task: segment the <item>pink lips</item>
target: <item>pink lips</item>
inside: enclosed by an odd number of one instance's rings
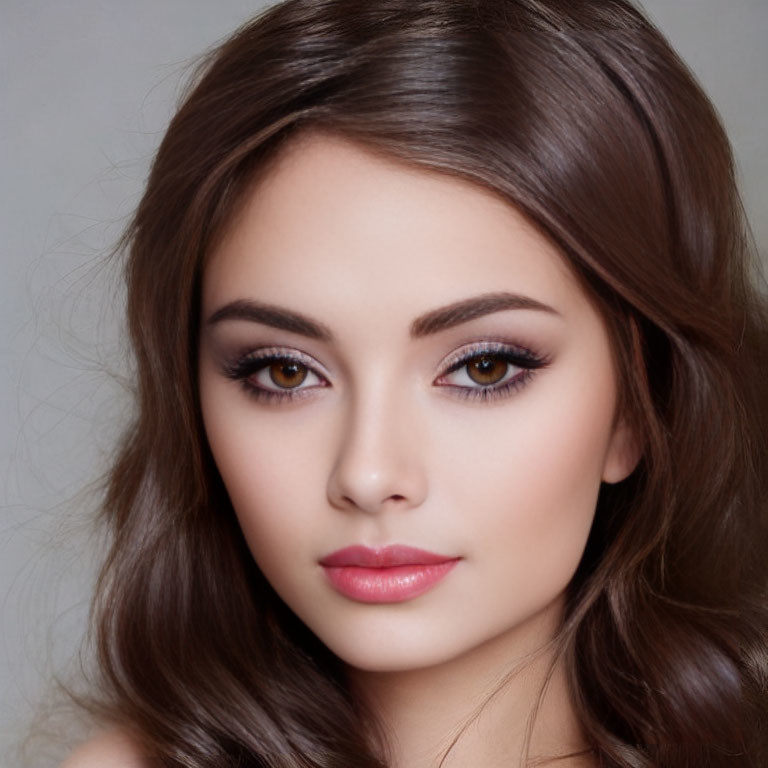
[[[359,602],[370,603],[393,603],[405,601],[424,593],[440,581],[458,562],[459,558],[441,555],[402,545],[392,545],[379,550],[357,545],[341,549],[327,556],[320,561],[333,587],[343,595]]]

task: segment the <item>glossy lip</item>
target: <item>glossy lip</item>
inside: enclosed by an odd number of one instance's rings
[[[338,550],[321,559],[320,563],[333,587],[344,596],[358,602],[369,603],[396,603],[411,599],[429,590],[445,577],[461,559],[403,545],[393,545],[377,549],[356,545]]]

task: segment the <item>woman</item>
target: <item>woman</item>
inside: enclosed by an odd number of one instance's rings
[[[211,54],[165,136],[136,216],[126,234],[129,327],[137,361],[138,414],[113,470],[103,514],[115,538],[98,587],[94,617],[103,693],[90,708],[114,729],[73,757],[68,765],[203,766],[761,766],[767,764],[766,461],[768,334],[765,306],[749,282],[747,247],[727,140],[710,104],[657,31],[626,0],[287,0],[262,14]]]

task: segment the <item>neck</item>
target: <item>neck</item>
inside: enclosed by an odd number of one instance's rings
[[[584,750],[585,746],[569,696],[563,663],[555,657],[553,640],[563,606],[551,607],[519,627],[451,660],[426,668],[389,672],[350,670],[351,683],[384,728],[390,752],[389,765],[393,768],[460,768],[481,765],[492,768],[522,763],[524,757],[554,757]],[[585,757],[557,761],[558,768],[573,768],[592,765]]]

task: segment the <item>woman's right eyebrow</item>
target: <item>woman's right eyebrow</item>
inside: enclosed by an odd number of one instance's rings
[[[446,330],[485,315],[506,310],[519,309],[540,311],[560,316],[559,312],[550,306],[527,296],[505,292],[494,292],[458,301],[430,311],[413,320],[410,329],[410,336],[414,339],[420,338]],[[258,323],[325,342],[333,342],[334,336],[330,329],[323,323],[286,308],[249,299],[238,299],[219,308],[208,318],[207,325],[213,325],[228,320],[241,320]]]

